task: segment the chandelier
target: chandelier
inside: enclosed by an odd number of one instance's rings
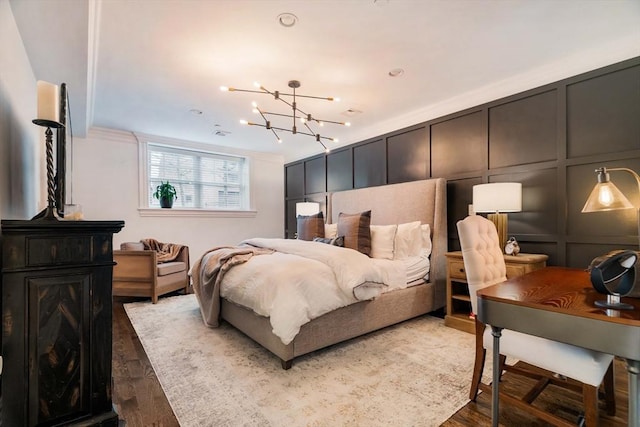
[[[219,89],[223,91],[231,91],[265,94],[272,95],[274,99],[282,102],[292,108],[292,114],[286,114],[266,111],[260,108],[256,102],[252,102],[253,112],[259,114],[264,121],[264,124],[243,120],[239,121],[243,124],[251,126],[259,126],[271,131],[274,135],[278,143],[283,143],[277,131],[289,132],[293,134],[299,134],[313,137],[317,142],[321,144],[325,152],[331,151],[322,141],[327,140],[338,143],[338,139],[324,136],[314,130],[310,125],[323,127],[325,123],[340,125],[345,126],[350,126],[350,122],[342,122],[318,119],[313,115],[298,108],[296,98],[308,98],[339,102],[339,98],[302,95],[296,93],[296,89],[302,86],[298,80],[290,80],[287,85],[294,91],[291,93],[282,93],[279,91],[270,91],[258,83],[253,83],[257,90],[240,89],[223,86]],[[273,126],[270,119],[268,119],[272,116],[286,117],[292,119],[292,126],[290,129]],[[301,130],[296,126],[298,120],[303,126]],[[283,98],[284,97],[290,97],[291,102]]]

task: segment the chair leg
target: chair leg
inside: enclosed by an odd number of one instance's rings
[[[502,377],[502,373],[503,374],[506,362],[506,356],[502,354],[500,354],[499,357],[499,361],[500,377]]]
[[[585,411],[585,421],[587,426],[592,427],[598,427],[598,387],[592,386],[587,384],[583,384],[583,403]]]
[[[614,363],[612,362],[609,367],[604,377],[604,390],[605,394],[604,399],[605,399],[606,409],[607,415],[614,416],[616,412],[615,394],[614,371]]]
[[[480,383],[482,378],[486,355],[486,350],[483,345],[483,337],[485,325],[480,322],[476,318],[475,325],[476,339],[474,367],[469,397],[471,401],[475,401],[479,390]]]

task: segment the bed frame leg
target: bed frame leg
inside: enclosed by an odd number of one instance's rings
[[[281,363],[282,369],[287,370],[291,368],[293,360],[288,360],[286,361],[281,359]]]

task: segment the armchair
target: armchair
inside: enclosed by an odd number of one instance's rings
[[[604,383],[606,411],[608,415],[615,415],[613,356],[534,336],[503,329],[500,344],[500,361],[501,371],[508,371],[537,379],[533,389],[521,398],[500,391],[500,400],[530,413],[554,425],[571,425],[567,421],[544,411],[533,405],[534,399],[550,384],[571,389],[582,394],[585,413],[584,418],[587,426],[597,426],[599,417],[598,404],[600,386]],[[477,291],[487,286],[498,285],[506,280],[506,268],[496,229],[492,222],[480,216],[473,215],[457,222],[457,226],[469,288],[470,297],[473,313],[477,310]],[[492,339],[491,330],[475,318],[476,344],[476,355],[469,399],[475,401],[479,390],[490,391],[492,387],[481,382],[483,368],[487,349],[492,349]],[[507,355],[541,369],[543,373],[516,366],[505,364]]]
[[[153,304],[157,303],[158,297],[167,293],[181,289],[188,293],[190,283],[188,273],[190,267],[189,258],[189,248],[185,246],[168,244],[160,244],[150,238],[143,241],[122,243],[119,250],[113,250],[115,264],[113,271],[113,296],[122,296],[151,297]],[[169,255],[161,249],[168,246],[175,250]],[[158,261],[165,258],[171,258],[166,262]]]

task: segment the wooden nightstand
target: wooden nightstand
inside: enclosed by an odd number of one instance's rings
[[[451,327],[470,333],[475,333],[474,322],[470,316],[471,312],[471,306],[462,253],[459,251],[445,253],[447,258],[446,305],[445,325]],[[531,254],[521,253],[516,256],[508,255],[504,255],[506,266],[506,272],[507,278],[517,277],[538,269],[545,267],[548,256],[543,254]]]

